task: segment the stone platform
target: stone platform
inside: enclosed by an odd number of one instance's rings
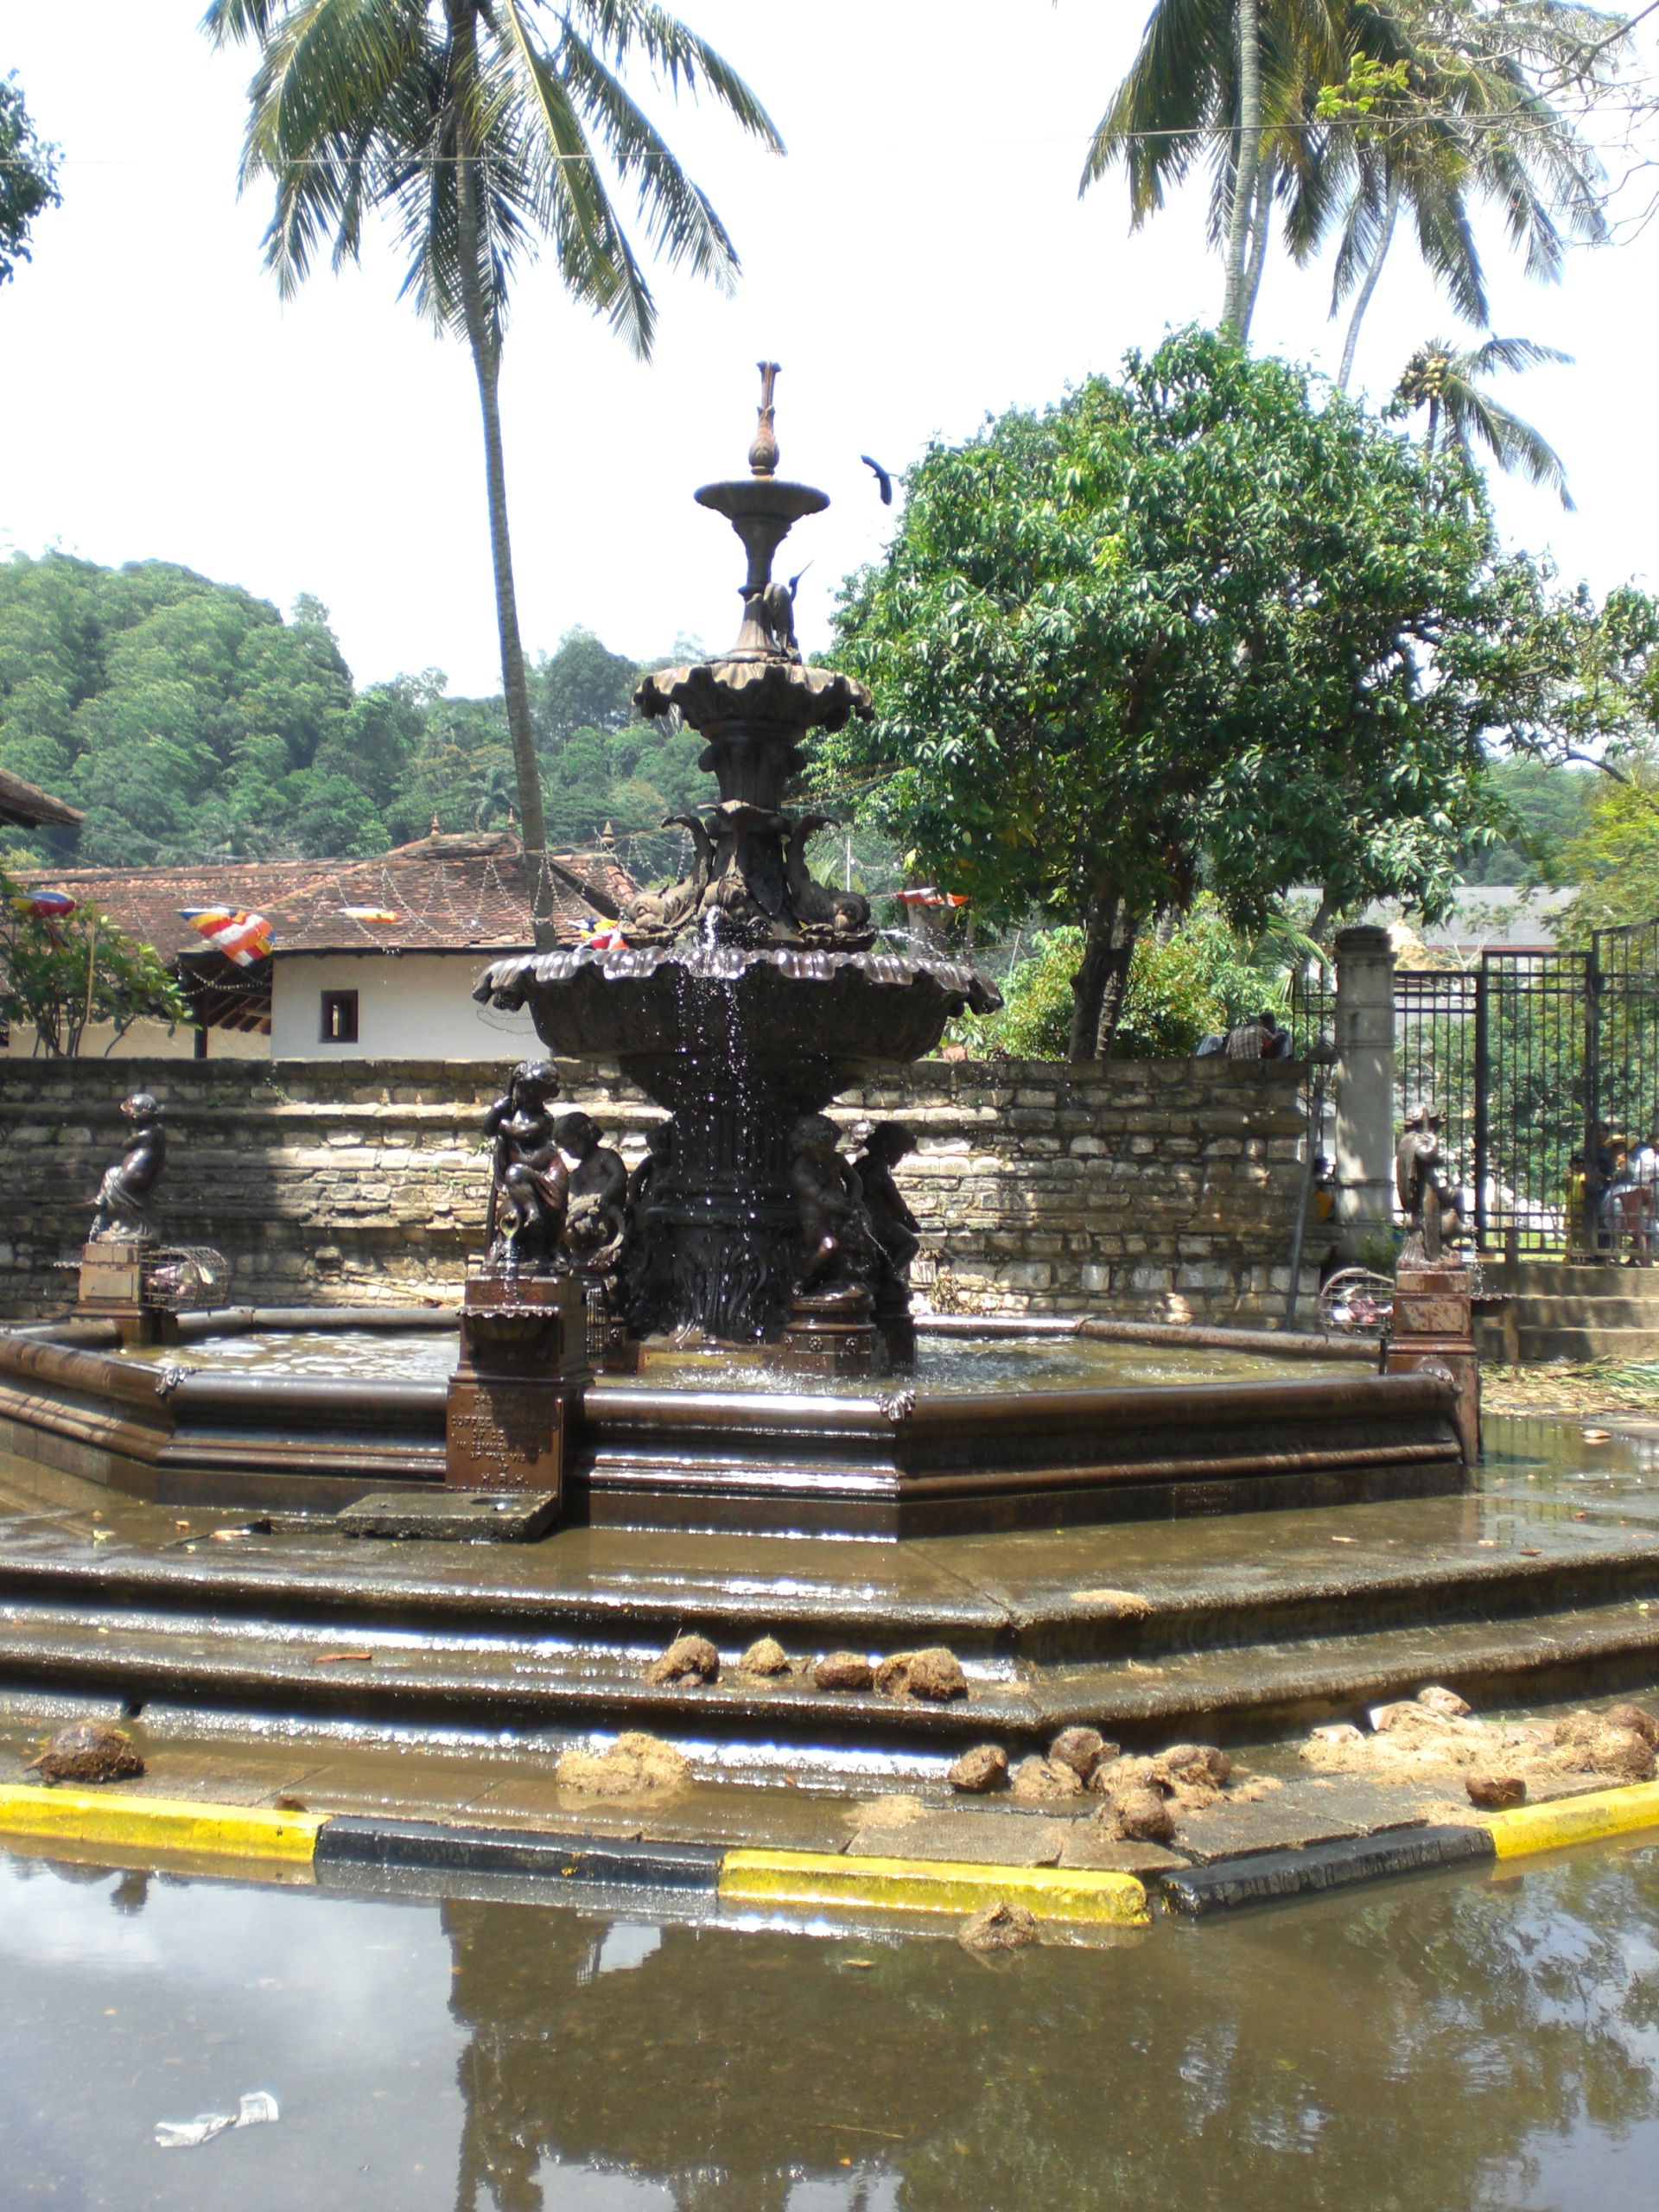
[[[969,1744],[994,1738],[1017,1754],[1082,1721],[1135,1746],[1187,1738],[1257,1741],[1443,1681],[1482,1706],[1649,1685],[1659,1675],[1659,1459],[1642,1442],[1582,1446],[1572,1425],[1493,1421],[1489,1462],[1470,1494],[1247,1516],[868,1544],[572,1528],[531,1545],[397,1544],[327,1534],[214,1535],[244,1526],[226,1512],[155,1506],[16,1460],[0,1464],[0,1699],[69,1697],[190,1715],[194,1727],[272,1734],[311,1726],[348,1739],[432,1745],[511,1742],[544,1757],[572,1740],[644,1728],[677,1743],[705,1780],[741,1783],[926,1779]],[[969,1694],[948,1705],[815,1689],[810,1662],[830,1649],[881,1654],[939,1643],[962,1659]],[[722,1655],[722,1680],[710,1688],[656,1688],[645,1679],[651,1657],[686,1630],[709,1637]],[[760,1635],[775,1636],[794,1666],[777,1684],[740,1677],[737,1656]]]

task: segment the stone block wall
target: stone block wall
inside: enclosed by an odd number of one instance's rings
[[[478,1122],[505,1070],[472,1062],[0,1062],[0,1314],[29,1317],[65,1310],[73,1280],[57,1265],[78,1254],[101,1169],[120,1151],[119,1096],[150,1087],[165,1103],[170,1156],[159,1206],[167,1242],[213,1244],[231,1259],[237,1300],[275,1304],[451,1301],[481,1237],[488,1169]],[[1102,1312],[1153,1318],[1273,1321],[1281,1311],[1292,1221],[1300,1187],[1300,1068],[1212,1059],[1073,1068],[1050,1063],[927,1062],[845,1093],[833,1110],[850,1132],[865,1118],[902,1118],[921,1141],[901,1177],[938,1270],[938,1305],[988,1313]],[[569,1063],[565,1087],[632,1161],[658,1111],[612,1067]]]

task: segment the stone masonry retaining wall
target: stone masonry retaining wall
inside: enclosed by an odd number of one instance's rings
[[[481,1236],[487,1176],[478,1120],[505,1073],[489,1064],[429,1062],[0,1062],[0,1315],[60,1313],[72,1298],[72,1279],[54,1264],[77,1255],[101,1169],[120,1151],[119,1096],[148,1086],[165,1102],[170,1149],[160,1211],[165,1241],[214,1244],[232,1260],[234,1299],[257,1303],[450,1301]],[[937,1304],[990,1313],[1100,1312],[1160,1319],[1274,1321],[1281,1311],[1303,1128],[1296,1065],[1240,1064],[1217,1058],[1073,1068],[1051,1063],[926,1063],[842,1095],[837,1119],[904,1118],[921,1140],[901,1177],[943,1278]],[[569,1063],[565,1090],[592,1111],[632,1162],[657,1111],[613,1069]]]

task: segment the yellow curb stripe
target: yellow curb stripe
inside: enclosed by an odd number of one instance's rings
[[[1121,1872],[982,1865],[764,1850],[734,1850],[724,1855],[717,1887],[721,1899],[790,1906],[818,1905],[965,1914],[997,1901],[1019,1903],[1040,1919],[1142,1926],[1148,1919],[1145,1887],[1136,1877]]]
[[[1484,1823],[1492,1835],[1497,1857],[1504,1859],[1659,1825],[1659,1781],[1514,1808],[1489,1815]]]
[[[0,1785],[0,1834],[132,1849],[157,1848],[219,1857],[310,1862],[325,1815],[140,1796],[113,1796],[58,1788]]]

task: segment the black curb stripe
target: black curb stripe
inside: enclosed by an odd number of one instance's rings
[[[721,1853],[706,1847],[658,1842],[637,1844],[513,1829],[454,1827],[424,1822],[337,1816],[329,1820],[319,1832],[314,1864],[393,1868],[398,1867],[533,1875],[564,1881],[714,1893],[716,1890]]]
[[[1157,1878],[1163,1898],[1177,1911],[1194,1915],[1328,1890],[1379,1878],[1495,1857],[1492,1836],[1484,1827],[1445,1825],[1313,1845],[1300,1849],[1269,1852],[1182,1872],[1167,1871]]]

